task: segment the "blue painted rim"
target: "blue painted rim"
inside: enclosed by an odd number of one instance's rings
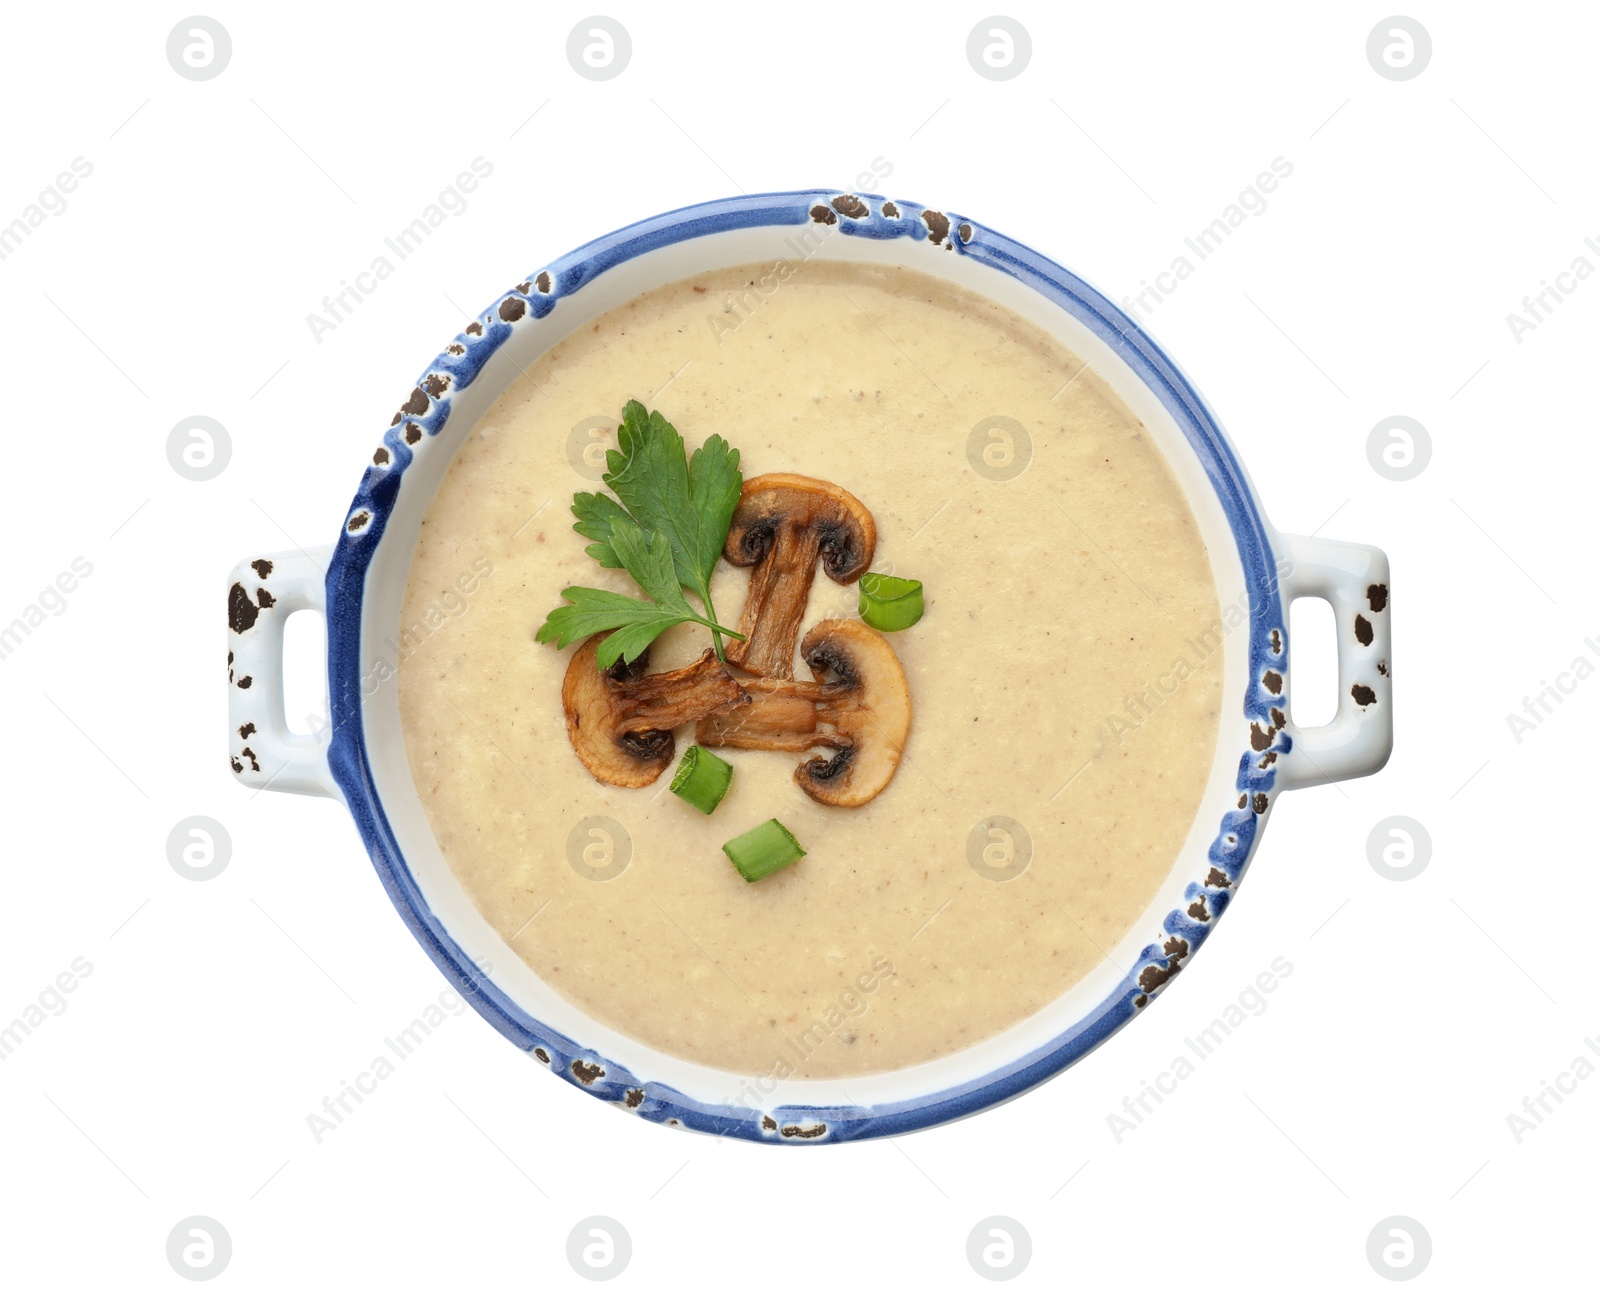
[[[507,1038],[576,1087],[654,1121],[725,1136],[776,1144],[806,1144],[895,1135],[957,1119],[1014,1097],[1075,1063],[1136,1016],[1201,946],[1226,908],[1248,864],[1276,777],[1276,756],[1289,751],[1285,698],[1261,684],[1268,669],[1285,674],[1287,638],[1269,529],[1224,432],[1176,365],[1120,308],[1080,278],[1029,248],[963,216],[880,196],[815,190],[745,196],[690,206],[633,224],[586,244],[519,284],[478,317],[428,367],[382,439],[389,461],[369,467],[351,506],[327,574],[329,682],[333,731],[328,760],[385,889],[417,940],[472,1005]],[[1209,853],[1210,874],[1187,884],[1182,907],[1167,915],[1161,940],[1148,945],[1113,993],[1067,1032],[1005,1067],[936,1093],[879,1105],[757,1108],[704,1102],[635,1073],[530,1017],[476,965],[428,907],[395,838],[375,786],[365,739],[360,627],[366,575],[413,457],[412,446],[442,431],[456,391],[472,385],[490,358],[512,335],[605,272],[649,251],[709,234],[760,227],[802,227],[820,219],[853,238],[926,240],[1013,277],[1074,316],[1117,353],[1168,409],[1203,466],[1233,532],[1249,595],[1249,683],[1242,706],[1253,746],[1241,755],[1236,783],[1240,805],[1225,812]]]

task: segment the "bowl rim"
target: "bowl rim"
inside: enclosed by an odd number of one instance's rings
[[[576,1087],[660,1123],[769,1144],[814,1144],[893,1135],[952,1121],[1016,1097],[1078,1061],[1134,1018],[1192,958],[1226,910],[1254,852],[1278,770],[1266,753],[1286,754],[1293,744],[1286,723],[1287,634],[1273,532],[1226,434],[1190,381],[1145,330],[1104,294],[1070,271],[1014,239],[961,215],[872,194],[802,189],[701,202],[628,224],[544,265],[482,311],[425,370],[383,439],[389,459],[367,466],[326,573],[328,679],[331,726],[327,763],[387,894],[414,936],[466,1000],[504,1036]],[[635,1074],[531,1016],[471,958],[429,906],[383,810],[367,748],[362,652],[365,580],[419,438],[437,434],[448,420],[453,392],[469,387],[516,330],[544,316],[599,275],[644,254],[700,236],[759,227],[803,227],[810,223],[834,224],[847,237],[926,240],[1010,276],[1073,316],[1116,354],[1161,402],[1198,458],[1231,532],[1248,593],[1247,682],[1243,717],[1254,733],[1237,766],[1240,806],[1225,813],[1209,848],[1209,874],[1184,886],[1184,906],[1167,914],[1161,940],[1147,944],[1116,986],[1093,1010],[1042,1047],[985,1074],[916,1098],[862,1105],[787,1105],[767,1110],[705,1101]],[[1278,680],[1279,692],[1269,691],[1262,678]]]

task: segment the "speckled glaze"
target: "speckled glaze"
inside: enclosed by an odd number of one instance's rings
[[[1233,900],[1277,795],[1287,789],[1368,774],[1386,762],[1392,740],[1388,561],[1371,547],[1282,536],[1269,526],[1228,440],[1192,385],[1152,340],[1105,296],[1040,254],[964,216],[882,196],[799,190],[689,206],[627,227],[542,266],[469,324],[420,376],[375,450],[331,554],[296,552],[247,558],[230,574],[230,760],[237,777],[249,785],[336,796],[347,804],[393,904],[425,950],[483,1016],[536,1062],[580,1089],[651,1121],[773,1144],[806,1144],[891,1135],[950,1121],[1013,1097],[1068,1067],[1134,1018],[1195,955]],[[637,259],[695,241],[763,231],[790,236],[822,226],[831,237],[876,242],[897,261],[938,276],[945,259],[968,259],[1055,305],[1101,342],[1164,409],[1214,494],[1244,589],[1218,590],[1221,601],[1247,596],[1249,613],[1230,652],[1240,666],[1211,791],[1232,791],[1202,808],[1210,845],[1162,890],[1147,940],[1102,997],[1044,1040],[1009,1056],[1003,1039],[966,1050],[939,1068],[919,1067],[898,1095],[894,1076],[800,1089],[775,1088],[771,1103],[761,1108],[728,1100],[750,1090],[664,1057],[630,1068],[626,1042],[604,1053],[588,1044],[578,1012],[536,1015],[476,958],[426,895],[395,829],[393,780],[385,800],[374,772],[373,709],[387,662],[375,652],[370,579],[392,518],[429,446],[471,418],[451,414],[505,346],[604,276],[626,276]],[[1328,726],[1298,729],[1290,720],[1287,604],[1301,594],[1327,598],[1336,610],[1341,707]],[[282,619],[301,607],[326,613],[330,726],[318,737],[295,736],[282,722]],[[440,463],[413,489],[425,504],[444,469]],[[640,270],[634,293],[666,280]],[[787,1103],[786,1090],[804,1091],[807,1103]],[[391,541],[409,555],[410,535]],[[877,1096],[855,1104],[844,1093]]]

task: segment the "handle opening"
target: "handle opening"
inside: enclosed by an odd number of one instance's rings
[[[328,724],[326,622],[320,610],[305,608],[292,611],[284,621],[282,635],[283,690],[285,728],[289,734],[308,738],[320,734]]]
[[[1288,712],[1292,722],[1298,727],[1321,727],[1333,722],[1338,706],[1338,679],[1335,611],[1330,601],[1321,596],[1302,596],[1292,601],[1289,610],[1289,643],[1293,653],[1292,695]]]

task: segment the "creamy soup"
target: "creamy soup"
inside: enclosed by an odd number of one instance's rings
[[[973,1045],[1039,1010],[1084,978],[1131,929],[1172,867],[1196,814],[1217,741],[1222,660],[1215,587],[1201,534],[1172,472],[1137,418],[1079,358],[1004,307],[913,272],[815,259],[710,273],[651,292],[605,314],[540,357],[499,399],[460,448],[425,518],[410,574],[402,631],[401,714],[415,784],[445,859],[482,914],[544,982],[603,1023],[667,1053],[752,1076],[840,1077],[913,1065]],[[601,785],[575,757],[562,714],[562,679],[574,652],[535,642],[534,633],[569,584],[638,593],[624,572],[599,568],[570,524],[573,492],[604,489],[586,474],[630,397],[662,411],[693,448],[718,433],[739,449],[746,478],[783,471],[829,480],[859,498],[877,522],[873,568],[923,580],[926,616],[888,638],[903,665],[914,713],[894,779],[864,807],[824,807],[795,783],[796,753],[719,750],[736,767],[730,793],[709,817],[667,791],[676,761],[647,789]],[[775,817],[805,846],[804,860],[752,885],[731,866],[720,845]],[[682,624],[651,647],[651,672],[685,666],[711,644],[705,628]],[[819,567],[801,628],[856,613],[857,588],[835,585]],[[711,591],[721,622],[736,625],[751,570],[719,563]]]

